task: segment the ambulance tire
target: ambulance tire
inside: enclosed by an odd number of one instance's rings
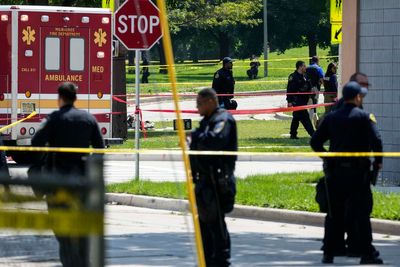
[[[8,153],[7,151],[7,156],[9,156],[18,164],[23,165],[32,164],[36,162],[42,158],[43,157],[43,153],[34,152],[33,154],[31,151],[31,153],[15,151],[9,151]]]

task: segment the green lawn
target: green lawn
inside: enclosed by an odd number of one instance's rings
[[[299,140],[292,140],[281,135],[289,133],[290,124],[290,120],[263,121],[257,120],[251,120],[249,121],[237,121],[239,149],[240,151],[277,152],[283,152],[294,151],[298,152],[303,151],[311,151],[308,144],[309,142],[309,137],[301,125],[299,128]],[[150,149],[173,149],[178,148],[178,141],[177,132],[170,130],[168,131],[147,131],[147,139],[144,139],[142,134],[141,136],[141,148]],[[115,146],[112,148],[133,148],[134,144],[133,140],[134,136],[134,132],[130,130],[128,140],[122,145]],[[172,127],[172,122],[159,122],[155,124],[156,128],[161,128]],[[194,126],[195,128],[198,122],[194,122]]]
[[[314,199],[315,197],[315,184],[323,173],[315,172],[313,173],[298,173],[280,174],[251,176],[237,181],[237,194],[236,203],[245,205],[274,208],[318,212],[318,206]],[[179,199],[186,198],[186,183],[137,181],[132,181],[126,183],[107,185],[107,192],[120,193],[126,193],[140,195],[155,196]],[[376,192],[374,194],[374,209],[372,215],[375,218],[395,220],[400,220],[400,194],[387,194]]]
[[[256,83],[247,83],[248,80],[246,72],[249,67],[249,63],[242,60],[235,61],[234,66],[234,75],[237,83],[235,88],[237,92],[248,91],[255,91],[281,89],[285,88],[288,75],[296,68],[294,66],[297,59],[300,58],[307,62],[308,52],[308,47],[289,49],[285,54],[270,53],[269,58],[272,62],[269,62],[269,78],[259,78]],[[211,86],[213,75],[222,65],[215,62],[201,65],[193,65],[193,63],[177,64],[176,67],[177,80],[181,83],[196,83],[194,84],[182,84],[177,87],[182,92],[190,92],[201,86]],[[159,66],[150,66],[151,75],[149,79],[150,84],[142,84],[141,89],[142,93],[152,93],[167,92],[171,91],[170,85],[156,84],[159,83],[166,83],[170,81],[168,75],[158,73]],[[134,67],[127,66],[127,80],[128,86],[127,90],[129,94],[134,92]],[[328,56],[328,50],[317,49],[319,57]],[[320,59],[320,65],[325,69],[331,60],[325,59]],[[259,69],[259,76],[262,77],[264,70],[264,64],[262,63]]]

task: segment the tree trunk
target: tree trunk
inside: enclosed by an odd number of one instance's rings
[[[217,40],[219,45],[219,54],[221,61],[224,57],[228,57],[230,52],[230,41],[229,34],[225,32],[220,32],[219,31]]]
[[[161,39],[158,45],[159,56],[160,60],[160,65],[161,65],[159,69],[159,73],[162,74],[168,74],[168,70],[166,66],[163,65],[166,65],[166,61],[165,56],[163,45],[163,40]]]
[[[74,0],[64,0],[62,4],[62,6],[73,6],[74,5],[76,1]]]
[[[200,48],[198,46],[195,42],[192,42],[191,45],[190,51],[191,59],[192,59],[194,63],[198,63],[199,57],[199,56],[198,52]]]
[[[31,5],[49,5],[49,4],[48,0],[28,0],[28,4]]]
[[[315,34],[311,34],[307,36],[309,49],[309,57],[317,56],[317,39]],[[311,64],[311,59],[310,62]]]

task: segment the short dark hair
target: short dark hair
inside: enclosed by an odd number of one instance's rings
[[[352,76],[351,74],[350,81],[353,81],[358,82],[357,78],[360,76],[367,77],[368,77],[365,73],[359,72],[354,73]]]
[[[296,64],[296,70],[298,70],[301,66],[305,64],[305,62],[303,61],[297,61]]]
[[[73,104],[76,100],[77,98],[76,93],[77,89],[75,84],[74,83],[66,82],[64,83],[62,83],[58,88],[58,92],[59,98],[60,98],[67,104]]]
[[[215,90],[211,88],[203,88],[205,89],[201,89],[198,93],[198,96],[203,98],[216,100],[217,102],[217,95]]]
[[[314,63],[318,63],[319,62],[319,58],[317,56],[313,56],[311,59],[311,62]]]

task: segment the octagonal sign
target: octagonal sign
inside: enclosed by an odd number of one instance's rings
[[[126,0],[115,13],[114,34],[124,45],[129,50],[149,50],[162,37],[162,33],[159,13],[159,9],[149,0]]]

